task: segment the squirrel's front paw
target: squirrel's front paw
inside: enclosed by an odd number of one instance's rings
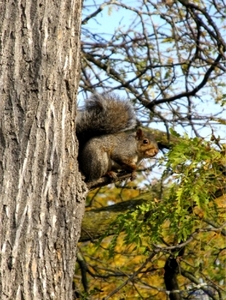
[[[113,171],[109,171],[108,173],[107,171],[107,175],[114,181],[116,181],[118,178],[117,173]]]
[[[130,176],[131,181],[135,180],[137,176],[136,170],[135,172],[134,170],[131,174],[131,178]]]

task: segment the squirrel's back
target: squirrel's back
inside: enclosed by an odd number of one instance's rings
[[[122,131],[129,130],[135,128],[136,124],[136,118],[135,113],[133,107],[130,102],[120,100],[116,95],[112,94],[107,94],[95,94],[85,101],[85,105],[83,109],[78,112],[76,124],[76,132],[78,137],[80,141],[87,141],[93,137],[108,134],[117,133]]]

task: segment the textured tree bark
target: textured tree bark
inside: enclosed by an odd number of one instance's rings
[[[82,183],[77,164],[77,143],[75,133],[76,96],[79,78],[81,0],[71,0],[9,0],[1,2],[0,9],[0,113],[0,241],[1,251],[0,266],[1,270],[0,279],[0,299],[72,299],[72,280],[76,254],[76,247],[79,237],[86,190]]]

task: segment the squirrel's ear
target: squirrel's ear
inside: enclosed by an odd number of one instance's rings
[[[143,133],[142,129],[138,128],[140,129],[137,129],[136,134],[136,138],[139,140],[143,138]]]

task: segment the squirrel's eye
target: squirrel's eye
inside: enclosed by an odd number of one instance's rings
[[[148,144],[149,143],[148,139],[144,139],[143,142],[143,144]]]

